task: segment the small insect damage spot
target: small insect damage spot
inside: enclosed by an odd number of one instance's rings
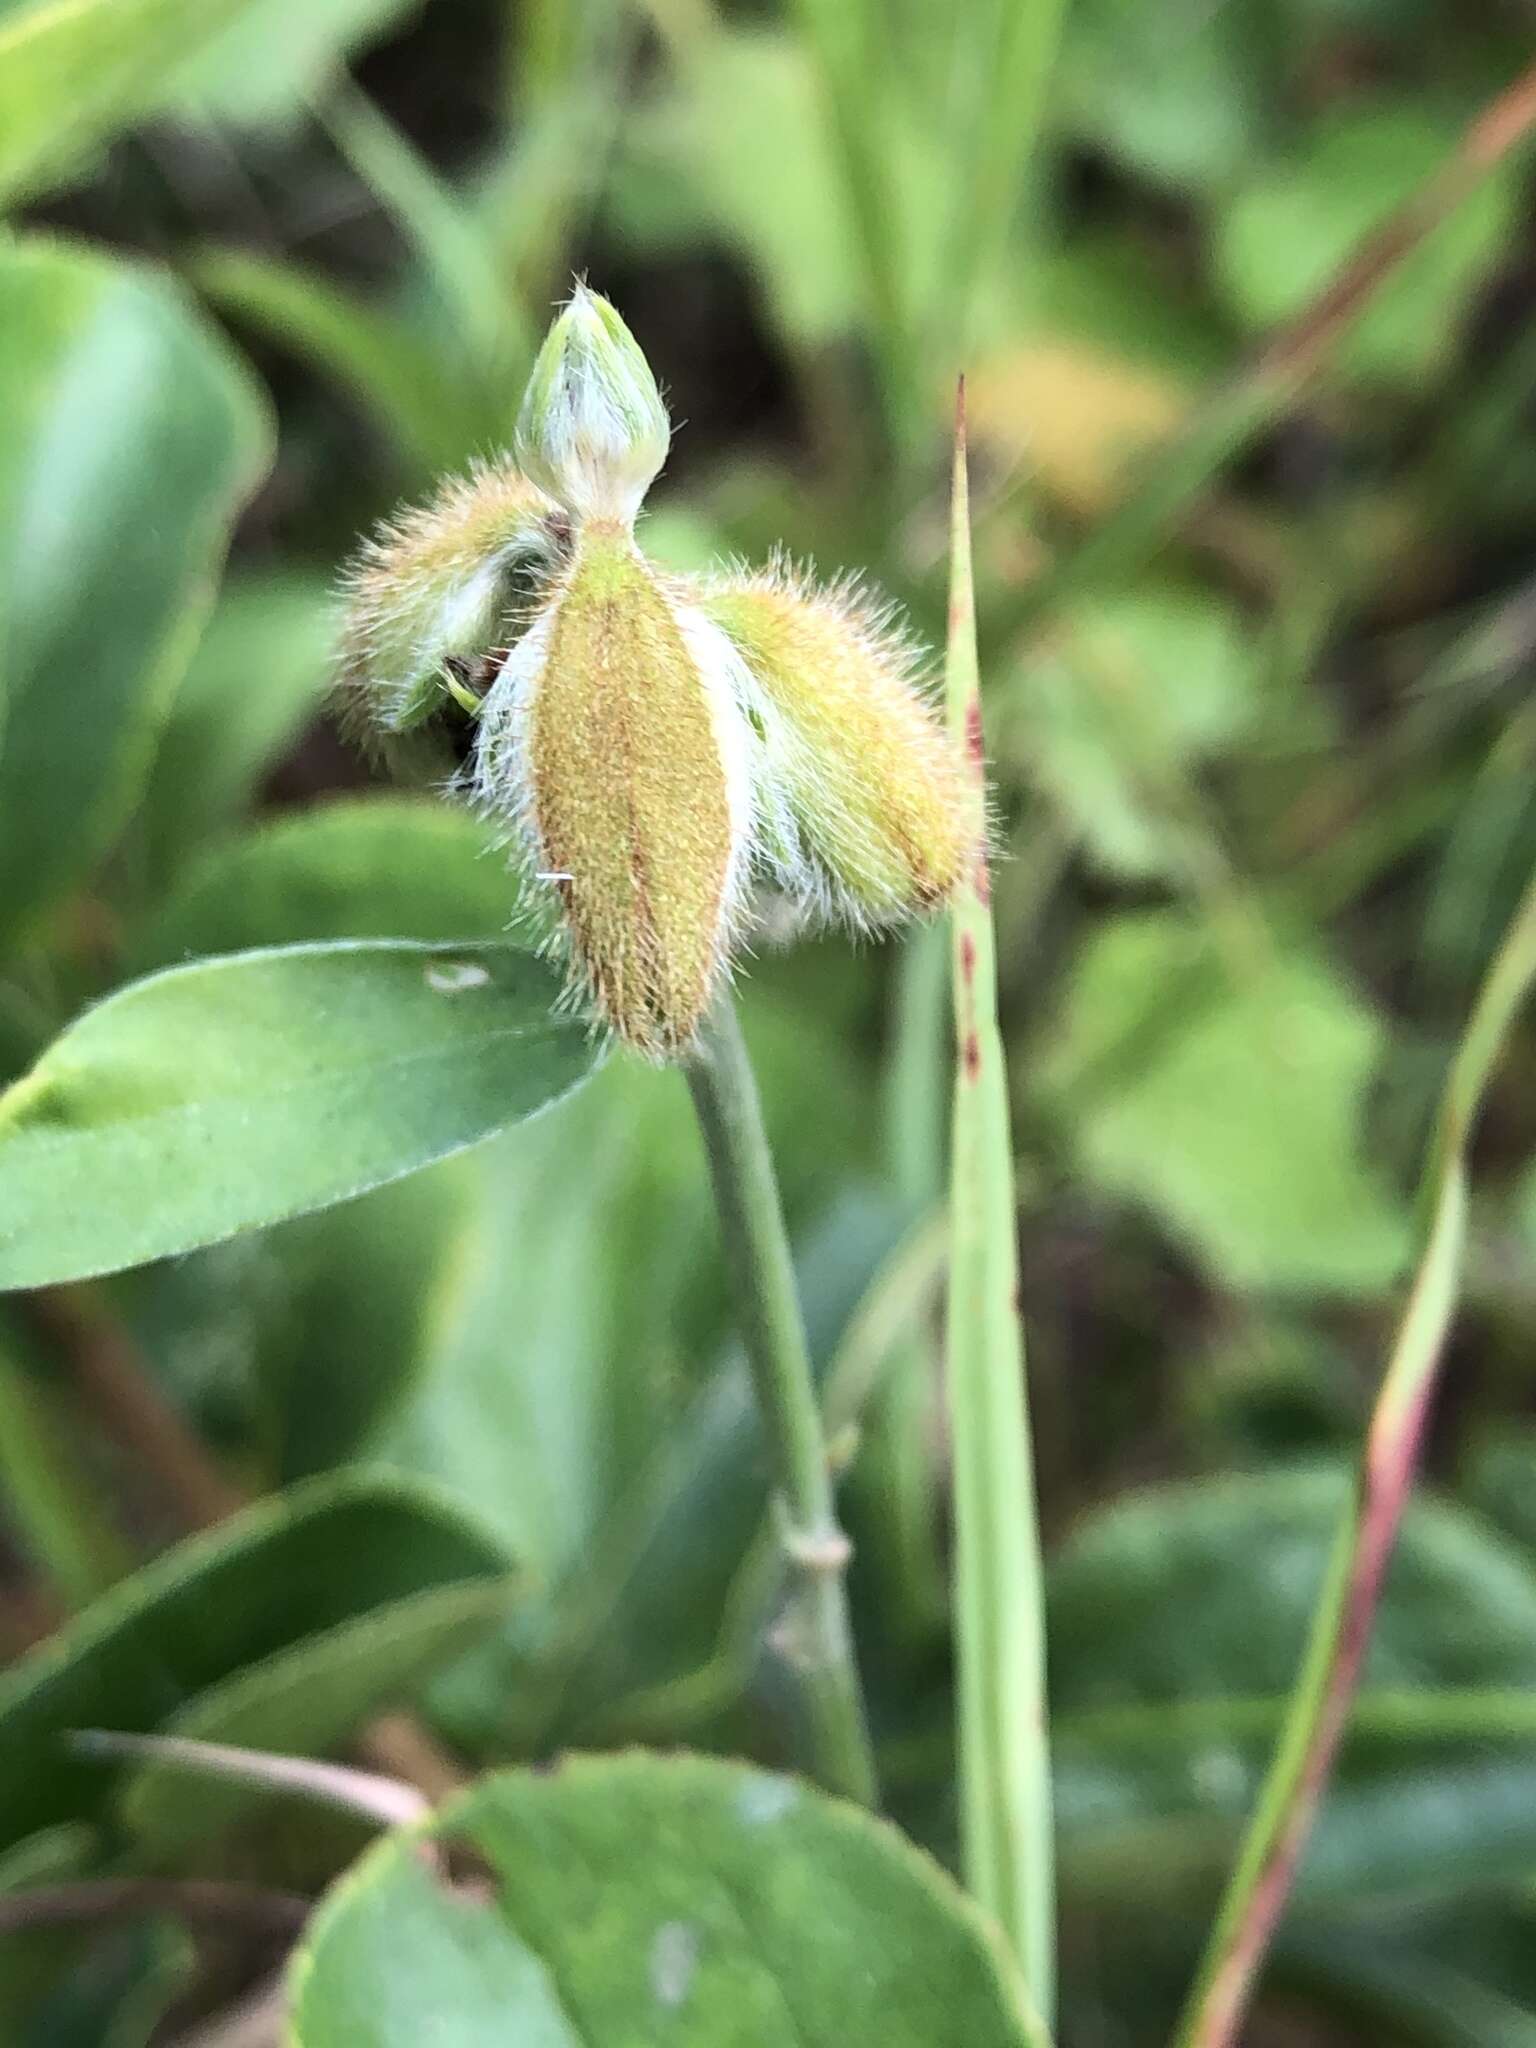
[[[974,939],[968,931],[962,935],[960,942],[960,961],[962,976],[968,983],[974,978],[976,963],[976,951]]]
[[[675,2010],[682,2006],[691,1988],[699,1963],[700,1943],[698,1931],[684,1921],[668,1921],[658,1927],[652,1941],[649,1956],[649,1975],[654,1998],[664,2009]]]
[[[974,1083],[979,1077],[981,1061],[979,1041],[975,1030],[966,1033],[963,1048],[963,1064],[966,1080]]]
[[[467,960],[432,960],[425,969],[425,982],[435,992],[452,995],[487,986],[491,979],[489,969],[481,963]]]

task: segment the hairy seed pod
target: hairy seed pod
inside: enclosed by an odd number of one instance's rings
[[[755,679],[767,708],[763,742],[767,773],[781,788],[812,875],[812,906],[861,926],[879,926],[938,905],[957,884],[977,837],[973,799],[951,741],[920,690],[918,656],[884,612],[851,583],[820,591],[782,562],[767,571],[718,578],[698,598],[703,611],[729,636]]]
[[[653,1058],[668,1058],[688,1046],[724,972],[746,877],[753,733],[741,704],[742,675],[729,645],[638,553],[623,521],[584,523],[567,576],[506,664],[482,707],[475,788],[489,812],[517,819],[537,878],[556,893],[575,984],[620,1039]]]
[[[553,325],[534,364],[519,414],[515,440],[517,457],[526,474],[579,516],[613,519],[631,526],[645,494],[667,457],[670,423],[647,360],[616,310],[603,298],[580,285]]]
[[[344,611],[338,668],[338,693],[342,723],[365,746],[388,754],[397,765],[411,755],[400,739],[420,731],[445,705],[449,689],[511,638],[534,593],[559,564],[569,529],[564,515],[545,494],[509,465],[497,465],[446,484],[428,504],[398,514],[363,546],[344,578]]]

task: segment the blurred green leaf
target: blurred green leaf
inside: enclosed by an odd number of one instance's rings
[[[31,1370],[20,1347],[12,1344],[10,1330],[0,1326],[0,1500],[7,1525],[33,1566],[67,1608],[82,1606],[126,1570],[127,1551],[81,1467],[78,1449],[64,1426],[55,1391]]]
[[[1049,646],[1027,656],[1005,690],[993,692],[993,751],[999,761],[1028,776],[1070,822],[1098,863],[1113,876],[1183,878],[1188,873],[1188,778],[1202,760],[1235,744],[1254,717],[1259,676],[1257,653],[1236,608],[1211,591],[1151,582],[1128,592],[1083,599],[1068,608]]]
[[[11,2037],[13,2048],[150,2048],[177,1997],[184,1991],[196,1965],[196,1952],[188,1933],[164,1915],[133,1915],[127,1924],[85,1934],[54,1936],[62,1952],[52,1985]]]
[[[1063,1711],[1287,1691],[1348,1483],[1336,1469],[1316,1468],[1148,1488],[1101,1510],[1080,1524],[1052,1562],[1051,1597],[1053,1687]],[[1425,1500],[1411,1509],[1387,1582],[1364,1679],[1367,1688],[1536,1685],[1536,1578],[1526,1557],[1475,1519],[1445,1503]]]
[[[0,292],[7,310],[0,336],[0,407],[8,426],[0,452],[0,601],[8,626],[0,700],[0,929],[14,935],[74,887],[101,853],[134,799],[196,635],[234,511],[257,477],[267,449],[264,418],[245,374],[163,280],[67,246],[32,242],[0,247]],[[74,21],[95,21],[102,8],[49,9]]]
[[[380,794],[356,799],[336,799],[265,822],[247,835],[206,852],[185,874],[146,935],[136,959],[142,969],[173,964],[191,956],[267,946],[348,938],[405,938],[429,942],[505,938],[515,910],[516,886],[502,850],[488,843],[484,824],[466,810],[424,797]]]
[[[1021,2015],[1012,1974],[992,1936],[946,1877],[892,1830],[791,1780],[700,1758],[569,1759],[554,1775],[508,1774],[488,1780],[440,1814],[424,1832],[474,1854],[495,1873],[491,1899],[457,1899],[421,1861],[415,1830],[379,1845],[318,1916],[293,1974],[294,2048],[416,2048],[427,2028],[448,2026],[462,2048],[517,2038],[558,2048],[611,2048],[645,2039],[698,2048],[736,2042],[802,2048],[877,2039],[891,2046],[1023,2044],[1035,2038]]]
[[[117,1276],[110,1289],[114,1308],[168,1396],[208,1438],[272,1484],[297,1479],[359,1454],[378,1437],[440,1352],[443,1325],[457,1313],[468,1241],[482,1211],[485,1174],[479,1155],[460,1155],[333,1208]]]
[[[86,151],[175,97],[182,68],[253,8],[254,0],[53,0],[18,13],[0,24],[0,203],[35,191],[69,171]]]
[[[341,82],[328,95],[321,114],[341,152],[412,243],[418,265],[432,292],[443,331],[442,349],[462,356],[476,380],[483,380],[482,402],[489,419],[500,404],[500,443],[511,433],[516,399],[531,363],[536,343],[491,237],[480,219],[366,95]]]
[[[200,1692],[158,1727],[158,1734],[291,1756],[324,1756],[382,1708],[408,1703],[425,1682],[487,1632],[514,1597],[512,1580],[501,1578],[438,1587],[384,1604],[251,1663]],[[268,1789],[215,1777],[198,1778],[196,1799],[188,1799],[188,1770],[156,1761],[133,1771],[122,1789],[118,1809],[124,1827],[154,1855],[215,1834],[275,1795]]]
[[[77,1874],[89,1864],[98,1842],[95,1829],[83,1823],[68,1822],[40,1830],[16,1842],[0,1854],[0,1895],[56,1882]]]
[[[1075,1887],[1126,1903],[1160,1869],[1166,1911],[1196,1915],[1208,1909],[1267,1762],[1350,1482],[1343,1470],[1318,1467],[1144,1489],[1084,1520],[1059,1551],[1050,1576],[1051,1668],[1059,1744],[1058,1802],[1066,1868]],[[1515,1876],[1536,1856],[1536,1576],[1527,1557],[1475,1518],[1443,1501],[1422,1498],[1410,1511],[1385,1585],[1354,1725],[1304,1867],[1297,1910],[1450,1891],[1476,1877]]]
[[[1295,1931],[1282,1947],[1277,1961],[1288,1979],[1315,1993],[1319,1989],[1363,2020],[1421,2048],[1536,2048],[1536,1978],[1529,1967],[1536,1943],[1529,1905],[1483,1897],[1474,1911],[1451,1914],[1413,1913],[1385,1929],[1356,1924],[1332,1928],[1311,1925]]]
[[[1171,912],[1118,917],[1102,924],[1078,965],[1037,1078],[1043,1100],[1062,1118],[1085,1169],[1099,1185],[1145,1205],[1231,1285],[1319,1291],[1380,1287],[1394,1276],[1406,1248],[1406,1221],[1361,1156],[1360,1119],[1383,1038],[1379,1022],[1328,969],[1294,952],[1217,965],[1208,940]]]
[[[415,1391],[375,1448],[394,1463],[442,1482],[488,1520],[544,1579],[578,1563],[624,1468],[683,1402],[690,1367],[689,1339],[700,1323],[698,1241],[712,1225],[684,1096],[675,1078],[615,1060],[586,1089],[525,1129],[475,1155],[484,1190],[457,1244],[453,1278]],[[635,1419],[628,1433],[618,1430],[623,1414]]]
[[[130,986],[78,1020],[0,1101],[0,1285],[29,1285],[114,1270],[336,1202],[470,1145],[545,1106],[586,1076],[599,1052],[581,1021],[552,1014],[560,983],[548,965],[514,946],[439,947],[361,941],[238,954],[166,971]]]
[[[1222,187],[1263,142],[1266,119],[1263,85],[1267,70],[1263,0],[1219,0],[1215,6],[1176,5],[1150,10],[1135,0],[1079,0],[1068,8],[1058,87],[1060,103],[1056,118],[1073,139],[1091,143],[1134,171],[1177,187]]]
[[[178,95],[194,112],[248,125],[265,125],[295,119],[350,52],[370,42],[420,6],[422,0],[249,0],[240,15],[180,77]]]
[[[707,227],[741,250],[763,281],[767,307],[795,343],[815,342],[848,332],[858,314],[858,277],[847,211],[825,134],[815,72],[801,43],[781,33],[721,30],[700,39],[675,79],[638,113],[625,136],[626,163],[608,201],[622,230],[652,250],[689,246]]]
[[[621,1473],[616,1500],[579,1565],[559,1589],[552,1613],[553,1654],[532,1663],[504,1712],[523,1740],[643,1740],[680,1715],[684,1723],[726,1710],[748,1691],[782,1594],[782,1573],[774,1545],[770,1481],[759,1420],[743,1354],[731,1344],[693,1400],[638,1468]],[[903,1214],[878,1194],[851,1188],[797,1243],[797,1265],[814,1367],[824,1375],[877,1267],[899,1238]],[[854,1418],[832,1415],[840,1427]]]
[[[282,570],[233,576],[225,588],[170,709],[140,811],[155,881],[176,874],[201,843],[252,802],[259,782],[318,705],[327,684],[334,625],[334,599],[329,586],[312,577]]]
[[[1471,1449],[1459,1478],[1463,1498],[1530,1553],[1536,1554],[1536,1432],[1513,1423],[1494,1434],[1487,1433]],[[1536,1174],[1527,1179],[1527,1203],[1536,1204]]]
[[[1271,168],[1247,183],[1220,217],[1214,249],[1215,276],[1238,315],[1251,326],[1265,329],[1300,311],[1323,287],[1365,234],[1381,224],[1444,161],[1456,136],[1409,104],[1384,104],[1334,115],[1315,128],[1294,162]],[[1514,230],[1518,204],[1518,180],[1506,167],[1474,191],[1402,261],[1340,349],[1339,363],[1355,375],[1415,383],[1441,371],[1466,318],[1470,301]]]
[[[111,1790],[111,1773],[71,1752],[68,1731],[96,1725],[133,1733],[153,1729],[233,1673],[390,1603],[424,1592],[504,1582],[510,1559],[485,1533],[432,1491],[376,1474],[356,1473],[311,1484],[246,1511],[211,1533],[188,1540],[109,1593],[0,1680],[0,1736],[10,1763],[0,1788],[0,1842],[11,1843],[44,1826],[96,1814]]]
[[[232,250],[206,250],[187,265],[190,281],[228,317],[251,326],[289,352],[316,365],[363,409],[381,440],[423,479],[457,466],[482,442],[495,440],[504,420],[486,419],[481,392],[444,373],[441,345],[397,315],[376,307],[319,272],[277,257],[249,255]]]
[[[465,1238],[478,1216],[482,1177],[472,1162],[455,1159],[329,1210],[279,1226],[265,1240],[271,1263],[257,1371],[269,1468],[282,1483],[338,1464],[373,1444],[426,1370],[461,1283]]]

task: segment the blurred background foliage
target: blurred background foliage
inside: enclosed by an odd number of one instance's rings
[[[1535,863],[1536,238],[1519,120],[1478,181],[1444,182],[1467,129],[1532,58],[1532,14],[1517,0],[1075,0],[1063,17],[1009,0],[308,0],[96,1],[0,0],[0,621],[0,1076],[16,1076],[79,1009],[133,976],[194,956],[307,938],[496,936],[507,890],[472,821],[372,784],[324,721],[332,576],[360,528],[506,435],[533,343],[574,272],[617,301],[667,387],[679,430],[645,539],[679,569],[778,547],[872,575],[938,634],[952,375],[968,367],[1005,1023],[1014,1079],[1024,1290],[1051,1577],[1067,2045],[1136,2048],[1165,2034],[1278,1721],[1400,1289],[1425,1123],[1472,994]],[[784,1705],[760,1648],[774,1593],[762,1474],[683,1086],[620,1059],[539,1122],[357,1201],[165,1263],[0,1303],[0,1623],[9,1652],[65,1631],[0,1687],[0,1890],[89,1875],[235,1875],[312,1890],[356,1848],[357,1830],[298,1805],[73,1759],[58,1730],[96,1724],[455,1769],[640,1740],[785,1756]],[[1536,1037],[1513,1043],[1479,1141],[1469,1293],[1356,1722],[1249,2038],[1266,2043],[1536,2044],[1536,1433],[1531,1388]],[[744,987],[831,1412],[847,1444],[858,1622],[892,1808],[941,1857],[954,1848],[935,1232],[945,1101],[942,948],[764,945]],[[144,1915],[0,1940],[0,2034],[22,2048],[177,2041],[273,1965],[273,1935]],[[1437,198],[1355,301],[1320,296],[1382,223],[1432,181]]]

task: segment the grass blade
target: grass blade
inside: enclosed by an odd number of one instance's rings
[[[1384,1578],[1413,1484],[1427,1411],[1461,1285],[1467,1209],[1466,1146],[1486,1084],[1511,1022],[1536,976],[1536,886],[1533,880],[1487,975],[1447,1079],[1423,1184],[1423,1247],[1368,1429],[1353,1499],[1340,1530],[1304,1660],[1269,1771],[1175,2041],[1177,2048],[1229,2048],[1238,2038],[1257,1975],[1284,1910],[1350,1715]]]
[[[930,309],[935,342],[952,360],[965,360],[974,299],[1003,256],[1013,218],[1019,210],[1044,111],[1046,89],[1060,41],[1067,0],[996,0],[990,9],[977,9],[964,18],[968,29],[972,103],[954,124],[955,135],[965,138],[959,150],[951,226],[945,242],[940,285]]]
[[[963,1868],[968,1886],[1013,1942],[1033,2003],[1048,2023],[1054,2001],[1054,1893],[1050,1777],[1046,1719],[1043,1587],[1026,1406],[1008,1098],[996,1007],[995,952],[984,836],[984,759],[972,579],[962,386],[955,450],[951,586],[946,681],[950,725],[974,769],[978,844],[977,865],[956,896],[952,920],[957,1063],[952,1156],[951,1253],[947,1332],[947,1372],[954,1457],[955,1579]]]

